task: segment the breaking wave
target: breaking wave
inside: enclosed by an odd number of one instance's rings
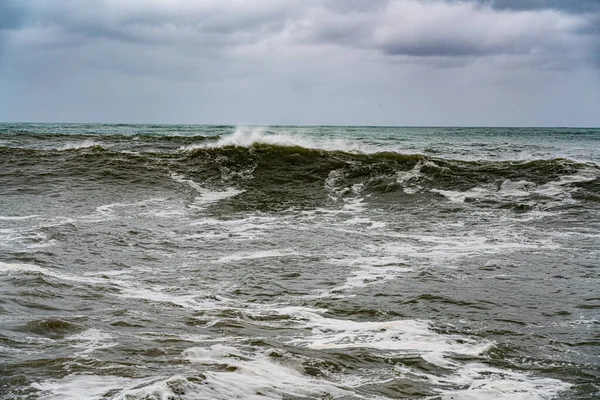
[[[232,202],[239,198],[238,206],[254,208],[266,207],[315,206],[334,199],[359,196],[385,200],[389,203],[401,201],[422,201],[436,198],[460,203],[469,202],[528,211],[542,200],[579,201],[600,201],[600,169],[598,165],[565,159],[544,159],[521,161],[472,161],[440,158],[419,154],[405,154],[391,151],[361,152],[352,141],[332,139],[319,141],[298,136],[268,135],[258,129],[250,135],[243,131],[189,147],[181,147],[174,151],[135,152],[110,149],[88,141],[81,146],[64,146],[60,149],[37,150],[0,147],[0,154],[15,165],[46,165],[47,174],[58,179],[77,177],[137,185],[164,186],[180,185],[182,190],[199,192],[197,197],[207,196],[201,191],[221,193]],[[203,188],[198,191],[191,182],[195,182]]]

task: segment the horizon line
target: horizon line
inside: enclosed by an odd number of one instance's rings
[[[346,124],[270,124],[248,123],[239,123],[235,124],[227,123],[200,123],[146,122],[69,122],[47,121],[42,122],[38,121],[0,121],[1,125],[14,124],[32,124],[45,125],[49,124],[72,125],[128,125],[132,126],[139,125],[178,126],[212,126],[235,127],[352,127],[375,128],[481,128],[514,129],[542,129],[546,128],[559,129],[600,129],[600,126],[590,126],[550,125],[447,125],[382,125],[364,124],[366,125]]]

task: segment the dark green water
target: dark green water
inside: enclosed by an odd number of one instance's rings
[[[0,399],[596,399],[600,394],[600,129],[305,127],[240,128],[223,126],[0,124]]]

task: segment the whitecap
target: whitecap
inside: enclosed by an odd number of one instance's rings
[[[238,261],[248,259],[273,258],[274,257],[285,257],[297,255],[299,254],[291,249],[286,249],[284,250],[268,250],[253,252],[243,252],[222,257],[219,260],[219,262],[227,262]]]
[[[69,150],[75,150],[95,147],[98,146],[102,146],[98,143],[90,140],[86,140],[84,141],[67,143],[61,146],[56,148],[56,150],[62,151]]]
[[[9,220],[7,221],[16,220],[21,220],[34,219],[39,217],[39,215],[35,215],[19,216],[4,216],[0,215],[0,220]]]
[[[75,355],[89,357],[89,354],[99,349],[114,347],[118,344],[110,334],[101,331],[97,329],[90,329],[75,335],[69,336],[67,340],[74,342],[71,347],[83,349],[82,351],[75,353]]]
[[[305,345],[310,348],[323,350],[332,349],[371,348],[390,354],[399,352],[405,355],[417,355],[430,363],[444,367],[450,367],[456,364],[447,356],[460,355],[477,356],[488,350],[493,346],[492,342],[483,341],[479,342],[463,336],[439,334],[430,329],[430,322],[417,320],[398,320],[379,322],[361,322],[328,318],[313,312],[301,312],[296,316],[306,320],[306,327],[312,328],[312,335],[293,339],[292,343]]]
[[[495,368],[479,363],[469,363],[457,369],[453,374],[439,378],[430,375],[427,379],[445,388],[435,390],[441,394],[443,400],[477,400],[481,399],[492,400],[544,400],[554,398],[562,392],[567,391],[572,385],[552,378],[537,377],[527,374],[509,370]]]
[[[228,146],[232,146],[249,148],[256,144],[266,144],[271,145],[295,147],[295,146],[310,149],[330,151],[340,151],[362,153],[375,153],[383,149],[373,146],[367,146],[363,143],[346,139],[334,138],[326,138],[310,137],[306,135],[282,132],[270,134],[265,132],[265,127],[236,127],[235,131],[228,135],[222,137],[215,141],[196,145],[182,147],[181,150],[192,150],[202,148],[220,148]]]
[[[352,395],[351,392],[323,379],[319,379],[308,376],[297,370],[276,362],[274,358],[269,356],[270,350],[252,353],[243,351],[235,347],[222,344],[216,344],[207,348],[191,348],[186,350],[184,354],[189,361],[194,363],[227,365],[230,371],[206,371],[202,373],[206,376],[203,387],[203,393],[213,399],[231,399],[235,398],[256,399],[291,397],[313,398],[319,397]]]
[[[194,203],[189,207],[199,209],[204,209],[209,204],[214,203],[227,198],[233,197],[243,192],[243,190],[239,190],[231,187],[221,191],[212,191],[203,187],[199,184],[190,179],[187,179],[182,175],[175,173],[171,173],[171,178],[176,182],[187,185],[196,191],[199,195],[194,199]]]
[[[36,394],[38,400],[80,400],[82,399],[95,400],[105,399],[107,394],[133,383],[131,379],[112,376],[82,375],[72,375],[59,379],[45,380],[31,385],[40,392]]]

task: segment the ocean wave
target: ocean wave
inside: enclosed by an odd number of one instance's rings
[[[190,194],[190,206],[200,210],[218,203],[236,203],[235,208],[256,208],[318,207],[328,202],[352,198],[365,200],[386,197],[388,203],[440,198],[456,203],[470,202],[488,207],[504,207],[520,211],[532,211],[542,201],[555,200],[562,204],[584,201],[600,201],[600,166],[566,159],[544,159],[524,161],[474,161],[446,159],[417,153],[380,152],[368,153],[353,151],[352,143],[333,142],[307,143],[284,135],[272,136],[258,130],[255,135],[232,135],[191,148],[169,152],[144,152],[120,151],[85,142],[62,150],[33,150],[0,148],[0,153],[6,161],[7,179],[13,178],[20,186],[24,181],[45,182],[48,178],[70,180],[76,177],[106,183],[144,185],[150,187],[176,188]]]
[[[258,145],[269,145],[285,147],[311,149],[316,150],[354,152],[363,153],[374,153],[382,150],[375,146],[364,145],[366,144],[360,141],[340,138],[328,138],[310,137],[302,134],[281,132],[275,133],[269,133],[265,127],[237,127],[233,133],[222,136],[215,140],[210,140],[204,143],[181,147],[182,150],[210,149],[230,147],[234,147],[251,148]]]

